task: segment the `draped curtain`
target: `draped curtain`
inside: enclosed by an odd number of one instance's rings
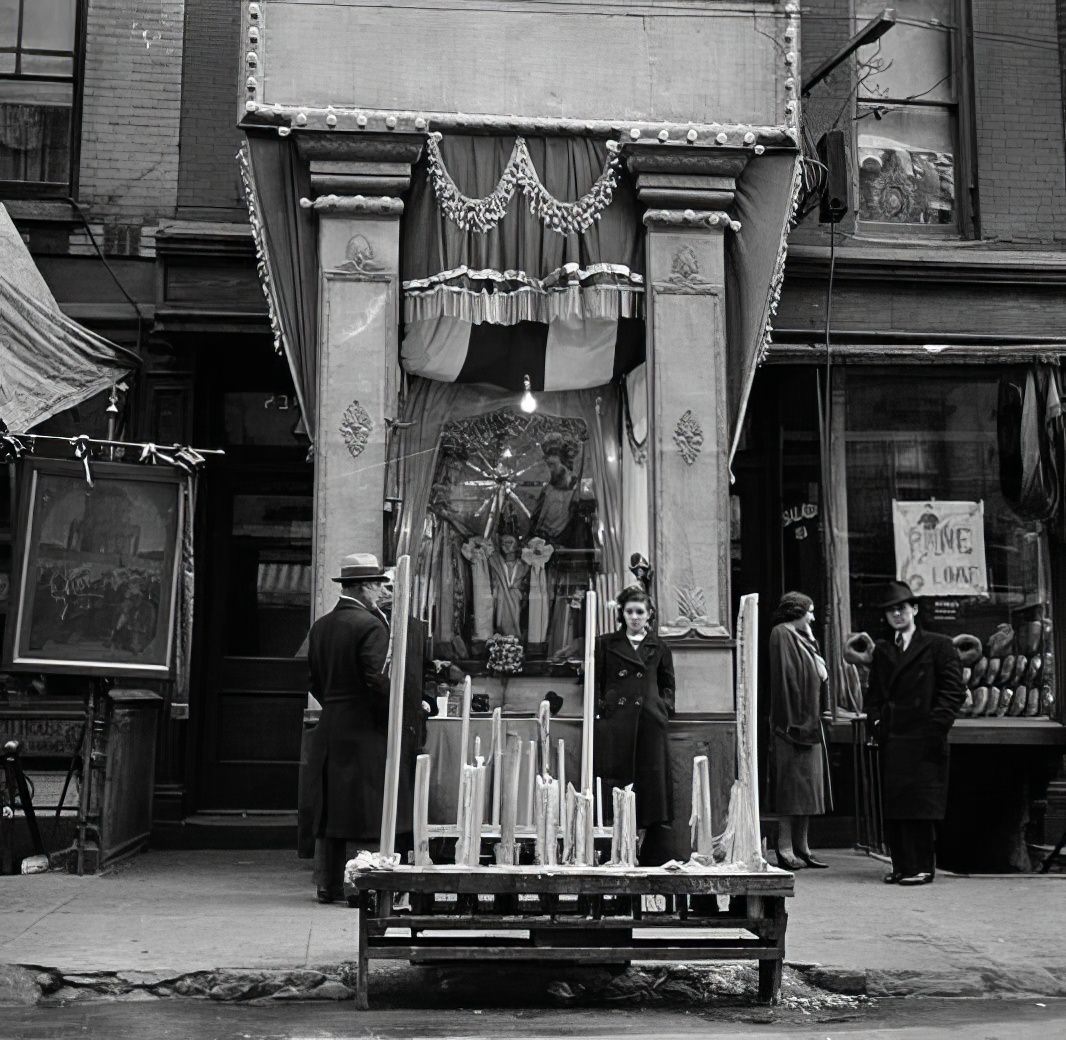
[[[249,133],[238,157],[259,261],[259,274],[267,301],[276,349],[286,356],[308,437],[315,437],[316,385],[318,368],[317,315],[318,237],[317,220],[312,211],[301,207],[298,200],[311,196],[309,166],[298,158],[292,140],[272,134]]]
[[[741,231],[726,236],[727,388],[731,437],[730,464],[737,446],[756,369],[765,355],[783,281],[787,237],[800,186],[800,161],[794,153],[765,154],[748,164],[738,182],[732,214],[741,224]]]
[[[456,135],[429,142],[426,160],[416,168],[405,211],[403,249],[404,329],[403,364],[409,372],[445,381],[486,382],[514,389],[528,373],[534,388],[567,389],[600,385],[639,363],[643,355],[643,238],[635,194],[622,164],[602,142],[580,138],[477,137]]]

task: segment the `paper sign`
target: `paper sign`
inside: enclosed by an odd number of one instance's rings
[[[983,501],[969,502],[928,500],[910,501],[893,500],[893,518],[897,579],[908,583],[916,596],[961,597],[988,597],[988,585],[984,538]]]

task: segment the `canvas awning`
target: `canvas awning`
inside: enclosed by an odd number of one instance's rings
[[[45,282],[4,206],[0,203],[0,418],[13,432],[25,432],[59,412],[83,402],[119,380],[139,364],[138,355],[99,336],[64,315]]]

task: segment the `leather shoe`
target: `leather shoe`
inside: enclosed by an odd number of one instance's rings
[[[892,872],[885,874],[882,879],[883,883],[888,884],[898,884],[904,875],[898,871],[892,871]]]
[[[795,871],[801,869],[804,865],[799,858],[790,858],[779,851],[776,851],[777,864],[782,869],[789,871]]]
[[[928,884],[933,882],[934,878],[934,874],[930,872],[920,872],[913,875],[906,876],[900,878],[898,883],[902,886],[915,886]]]
[[[317,888],[316,893],[317,901],[322,904],[329,904],[334,902],[342,897],[343,892],[326,888]]]
[[[829,864],[816,858],[809,852],[797,852],[796,854],[801,861],[809,868],[827,869]]]

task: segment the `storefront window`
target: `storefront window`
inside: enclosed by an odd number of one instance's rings
[[[907,581],[918,596],[921,624],[947,635],[971,634],[980,639],[986,656],[999,659],[998,674],[987,681],[1007,687],[1053,683],[1050,666],[1051,628],[1050,576],[1046,530],[1043,523],[1021,519],[1002,496],[997,432],[998,374],[961,369],[934,372],[926,369],[848,371],[844,401],[846,484],[846,550],[838,565],[849,580],[851,629],[883,637],[886,627],[876,604],[885,583],[897,577]]]

